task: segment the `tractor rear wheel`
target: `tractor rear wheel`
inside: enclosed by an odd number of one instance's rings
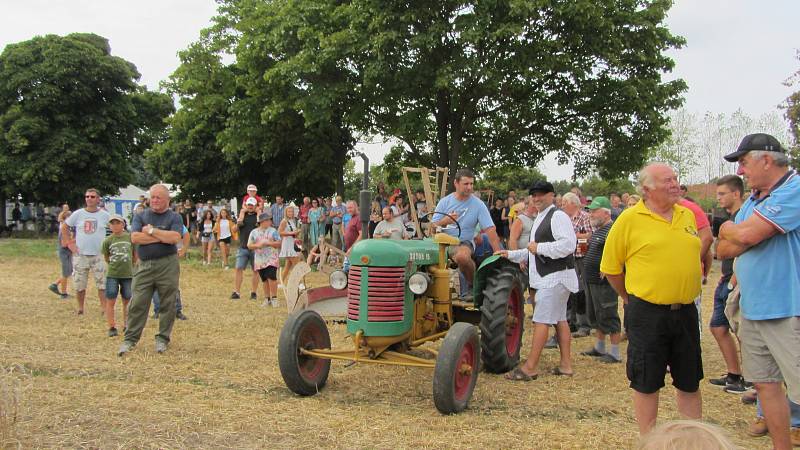
[[[479,335],[474,325],[463,322],[457,322],[448,331],[436,359],[433,381],[433,397],[436,408],[443,414],[451,414],[463,411],[467,406],[475,386],[479,370],[480,354],[481,349]]]
[[[289,315],[280,334],[278,351],[280,372],[288,388],[297,394],[304,396],[314,395],[322,389],[326,383],[330,369],[331,361],[302,354],[301,349],[330,349],[331,345],[329,333],[325,322],[317,312],[309,310],[303,310]]]
[[[492,373],[504,373],[516,367],[520,358],[524,320],[523,287],[519,277],[518,270],[515,266],[507,265],[496,269],[487,276],[485,286],[483,290],[483,303],[481,307],[481,319],[480,324],[482,356],[485,369]]]

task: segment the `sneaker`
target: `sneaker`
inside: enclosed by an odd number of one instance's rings
[[[555,336],[551,336],[546,342],[544,346],[545,349],[553,349],[558,347],[557,341]]]
[[[266,307],[271,305],[271,303],[270,299],[264,299],[263,303],[259,306],[264,307]]]
[[[49,290],[57,295],[61,295],[61,294],[58,288],[57,284],[53,283],[54,284],[50,284],[48,287]]]
[[[177,312],[176,314],[176,318],[180,320],[187,320],[188,318],[181,312]]]
[[[745,385],[744,379],[740,376],[731,376],[727,374],[722,377],[709,380],[710,384],[720,387],[726,392],[739,394],[743,393],[748,389]]]
[[[761,437],[766,436],[768,432],[767,425],[764,419],[765,418],[757,417],[754,422],[749,425],[747,429],[747,434],[753,437]]]
[[[588,337],[590,334],[590,330],[584,329],[586,328],[582,328],[572,333],[571,335],[573,338],[577,338]]]
[[[602,356],[598,358],[598,361],[609,364],[614,364],[623,362],[622,361],[622,360],[616,358],[610,354],[607,353]]]
[[[727,385],[728,381],[728,377],[725,373],[722,377],[718,378],[713,378],[709,379],[709,383],[715,386],[721,387],[723,388]]]
[[[253,300],[257,300],[257,294],[255,292],[251,292],[250,295],[250,299]]]
[[[134,344],[132,344],[126,341],[124,341],[121,345],[118,350],[118,356],[121,357],[132,350],[134,348]]]
[[[229,299],[236,300],[240,299],[240,293],[233,291]]]
[[[581,355],[588,356],[597,357],[601,357],[605,355],[606,355],[606,353],[602,353],[597,350],[596,348],[592,347],[591,350],[581,352]]]
[[[118,332],[116,328],[115,327],[111,327],[108,331],[108,337],[114,337],[118,336]]]
[[[280,306],[279,302],[277,298],[273,298],[270,303],[273,308],[277,308]]]
[[[160,354],[163,354],[167,349],[167,343],[160,341],[156,341],[155,346],[155,351]]]
[[[749,390],[745,385],[744,381],[740,376],[739,379],[728,383],[724,388],[724,392],[728,393],[737,394],[742,394]]]

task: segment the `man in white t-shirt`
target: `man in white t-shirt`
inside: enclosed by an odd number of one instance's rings
[[[105,297],[106,269],[104,259],[102,255],[101,248],[106,235],[106,229],[110,216],[108,212],[99,208],[100,196],[97,190],[93,188],[88,188],[85,193],[86,207],[76,211],[67,218],[65,222],[68,227],[72,227],[75,231],[74,237],[76,241],[77,252],[74,264],[74,277],[77,294],[78,308],[76,313],[80,315],[84,313],[85,296],[89,275],[93,278],[98,291],[101,309],[101,313],[105,311]]]

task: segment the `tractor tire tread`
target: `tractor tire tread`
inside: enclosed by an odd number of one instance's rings
[[[506,316],[507,304],[511,291],[518,282],[518,275],[507,269],[498,268],[488,275],[486,285],[483,291],[484,300],[481,309],[480,329],[481,333],[481,352],[484,370],[491,373],[504,373],[514,368],[519,363],[519,352],[513,357],[509,357],[506,350]]]

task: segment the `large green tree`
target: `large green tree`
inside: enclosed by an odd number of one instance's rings
[[[241,31],[262,22],[254,19],[259,11],[244,7],[262,4],[242,2],[241,8],[223,8],[226,12],[215,18],[215,24],[202,32],[200,39],[180,54],[181,64],[164,86],[179,99],[181,107],[170,121],[169,139],[148,153],[148,167],[181,186],[183,192],[194,198],[230,197],[242,193],[249,182],[258,184],[260,193],[270,195],[280,194],[290,199],[308,195],[326,195],[344,190],[343,171],[347,155],[354,145],[353,138],[337,116],[312,116],[312,109],[303,107],[301,90],[285,78],[268,78],[266,74],[274,65],[274,56],[277,51],[275,40],[252,39],[255,33]]]
[[[682,46],[684,40],[671,34],[662,22],[672,2],[667,0],[502,0],[487,2],[445,0],[436,2],[399,0],[288,0],[254,1],[222,0],[224,13],[247,10],[252,26],[238,30],[252,42],[272,42],[274,60],[266,76],[290,81],[308,96],[303,101],[338,106],[344,124],[362,132],[394,137],[403,142],[402,163],[447,166],[452,171],[461,165],[479,169],[506,164],[533,166],[548,153],[556,151],[560,160],[574,162],[578,176],[595,168],[603,175],[626,173],[640,167],[648,150],[667,138],[665,111],[681,105],[680,94],[687,88],[682,80],[663,82],[661,78],[674,64],[664,51]],[[276,35],[285,45],[276,44]]]
[[[135,179],[135,172],[132,163],[143,151],[162,139],[165,125],[164,120],[174,109],[170,97],[149,91],[136,83],[140,76],[134,64],[112,55],[107,39],[93,34],[71,34],[66,36],[47,35],[7,46],[0,55],[0,191],[6,197],[21,195],[30,200],[49,202],[80,199],[85,188],[93,186],[110,195]]]

